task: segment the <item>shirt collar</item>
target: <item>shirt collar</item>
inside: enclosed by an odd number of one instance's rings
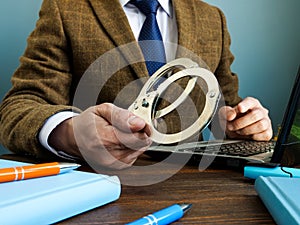
[[[171,0],[158,0],[158,1],[163,9],[168,15],[169,16],[172,18],[173,17],[172,2]],[[129,3],[130,0],[119,0],[122,7],[123,7],[128,3]]]

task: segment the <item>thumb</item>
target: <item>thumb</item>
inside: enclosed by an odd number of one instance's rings
[[[144,120],[136,116],[129,111],[118,107],[110,103],[102,103],[104,104],[97,105],[95,108],[95,113],[99,116],[105,119],[108,123],[122,131],[125,132],[129,133],[136,132],[143,130],[147,124]]]
[[[224,107],[220,108],[219,113],[220,118],[227,121],[231,121],[235,119],[237,115],[237,113],[235,109],[236,108],[233,108],[229,106],[222,106]]]

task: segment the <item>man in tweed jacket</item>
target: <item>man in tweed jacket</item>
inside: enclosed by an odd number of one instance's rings
[[[12,78],[13,87],[3,100],[0,110],[0,137],[1,143],[12,151],[47,158],[51,157],[55,154],[61,157],[88,157],[100,165],[116,168],[123,168],[132,165],[139,155],[143,153],[151,143],[150,137],[151,131],[147,124],[124,109],[130,104],[138,92],[139,88],[133,89],[133,96],[127,98],[128,102],[115,103],[115,99],[124,87],[135,80],[147,77],[147,70],[144,62],[132,64],[117,71],[103,86],[94,107],[78,108],[72,106],[75,93],[81,78],[92,63],[107,52],[119,46],[134,43],[131,50],[143,58],[142,54],[136,41],[136,32],[133,28],[130,11],[134,6],[127,0],[44,0],[36,27],[29,37],[26,51],[20,60],[20,65]],[[192,52],[198,57],[202,59],[217,78],[227,106],[222,108],[219,113],[221,122],[226,121],[226,133],[229,138],[251,138],[257,140],[269,140],[272,136],[271,122],[268,116],[268,112],[255,98],[247,98],[243,100],[238,96],[238,81],[236,75],[231,72],[230,67],[233,57],[229,49],[230,45],[230,40],[224,16],[220,10],[199,0],[175,0],[171,1],[159,1],[161,6],[162,21],[173,24],[172,32],[177,35],[168,35],[168,29],[162,37],[168,37],[179,45]],[[178,52],[171,58],[186,57],[184,53]],[[83,132],[74,133],[73,127]],[[175,130],[177,125],[173,124]]]

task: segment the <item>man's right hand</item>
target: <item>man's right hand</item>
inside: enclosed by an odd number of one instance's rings
[[[96,165],[117,169],[122,169],[131,166],[142,153],[150,146],[152,142],[150,138],[151,132],[148,124],[142,119],[136,116],[127,110],[115,106],[109,103],[105,103],[100,105],[94,106],[89,108],[77,116],[66,120],[54,129],[50,135],[49,140],[50,146],[57,150],[61,150],[71,155],[83,158],[86,161]]]

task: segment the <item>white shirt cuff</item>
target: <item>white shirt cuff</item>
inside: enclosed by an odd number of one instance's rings
[[[62,158],[70,160],[75,160],[78,158],[70,155],[69,155],[62,151],[56,150],[49,145],[48,140],[50,133],[61,123],[66,120],[80,114],[69,111],[64,111],[62,112],[57,113],[50,117],[48,119],[43,126],[39,133],[39,140],[42,145],[43,146],[50,151],[56,155]]]

